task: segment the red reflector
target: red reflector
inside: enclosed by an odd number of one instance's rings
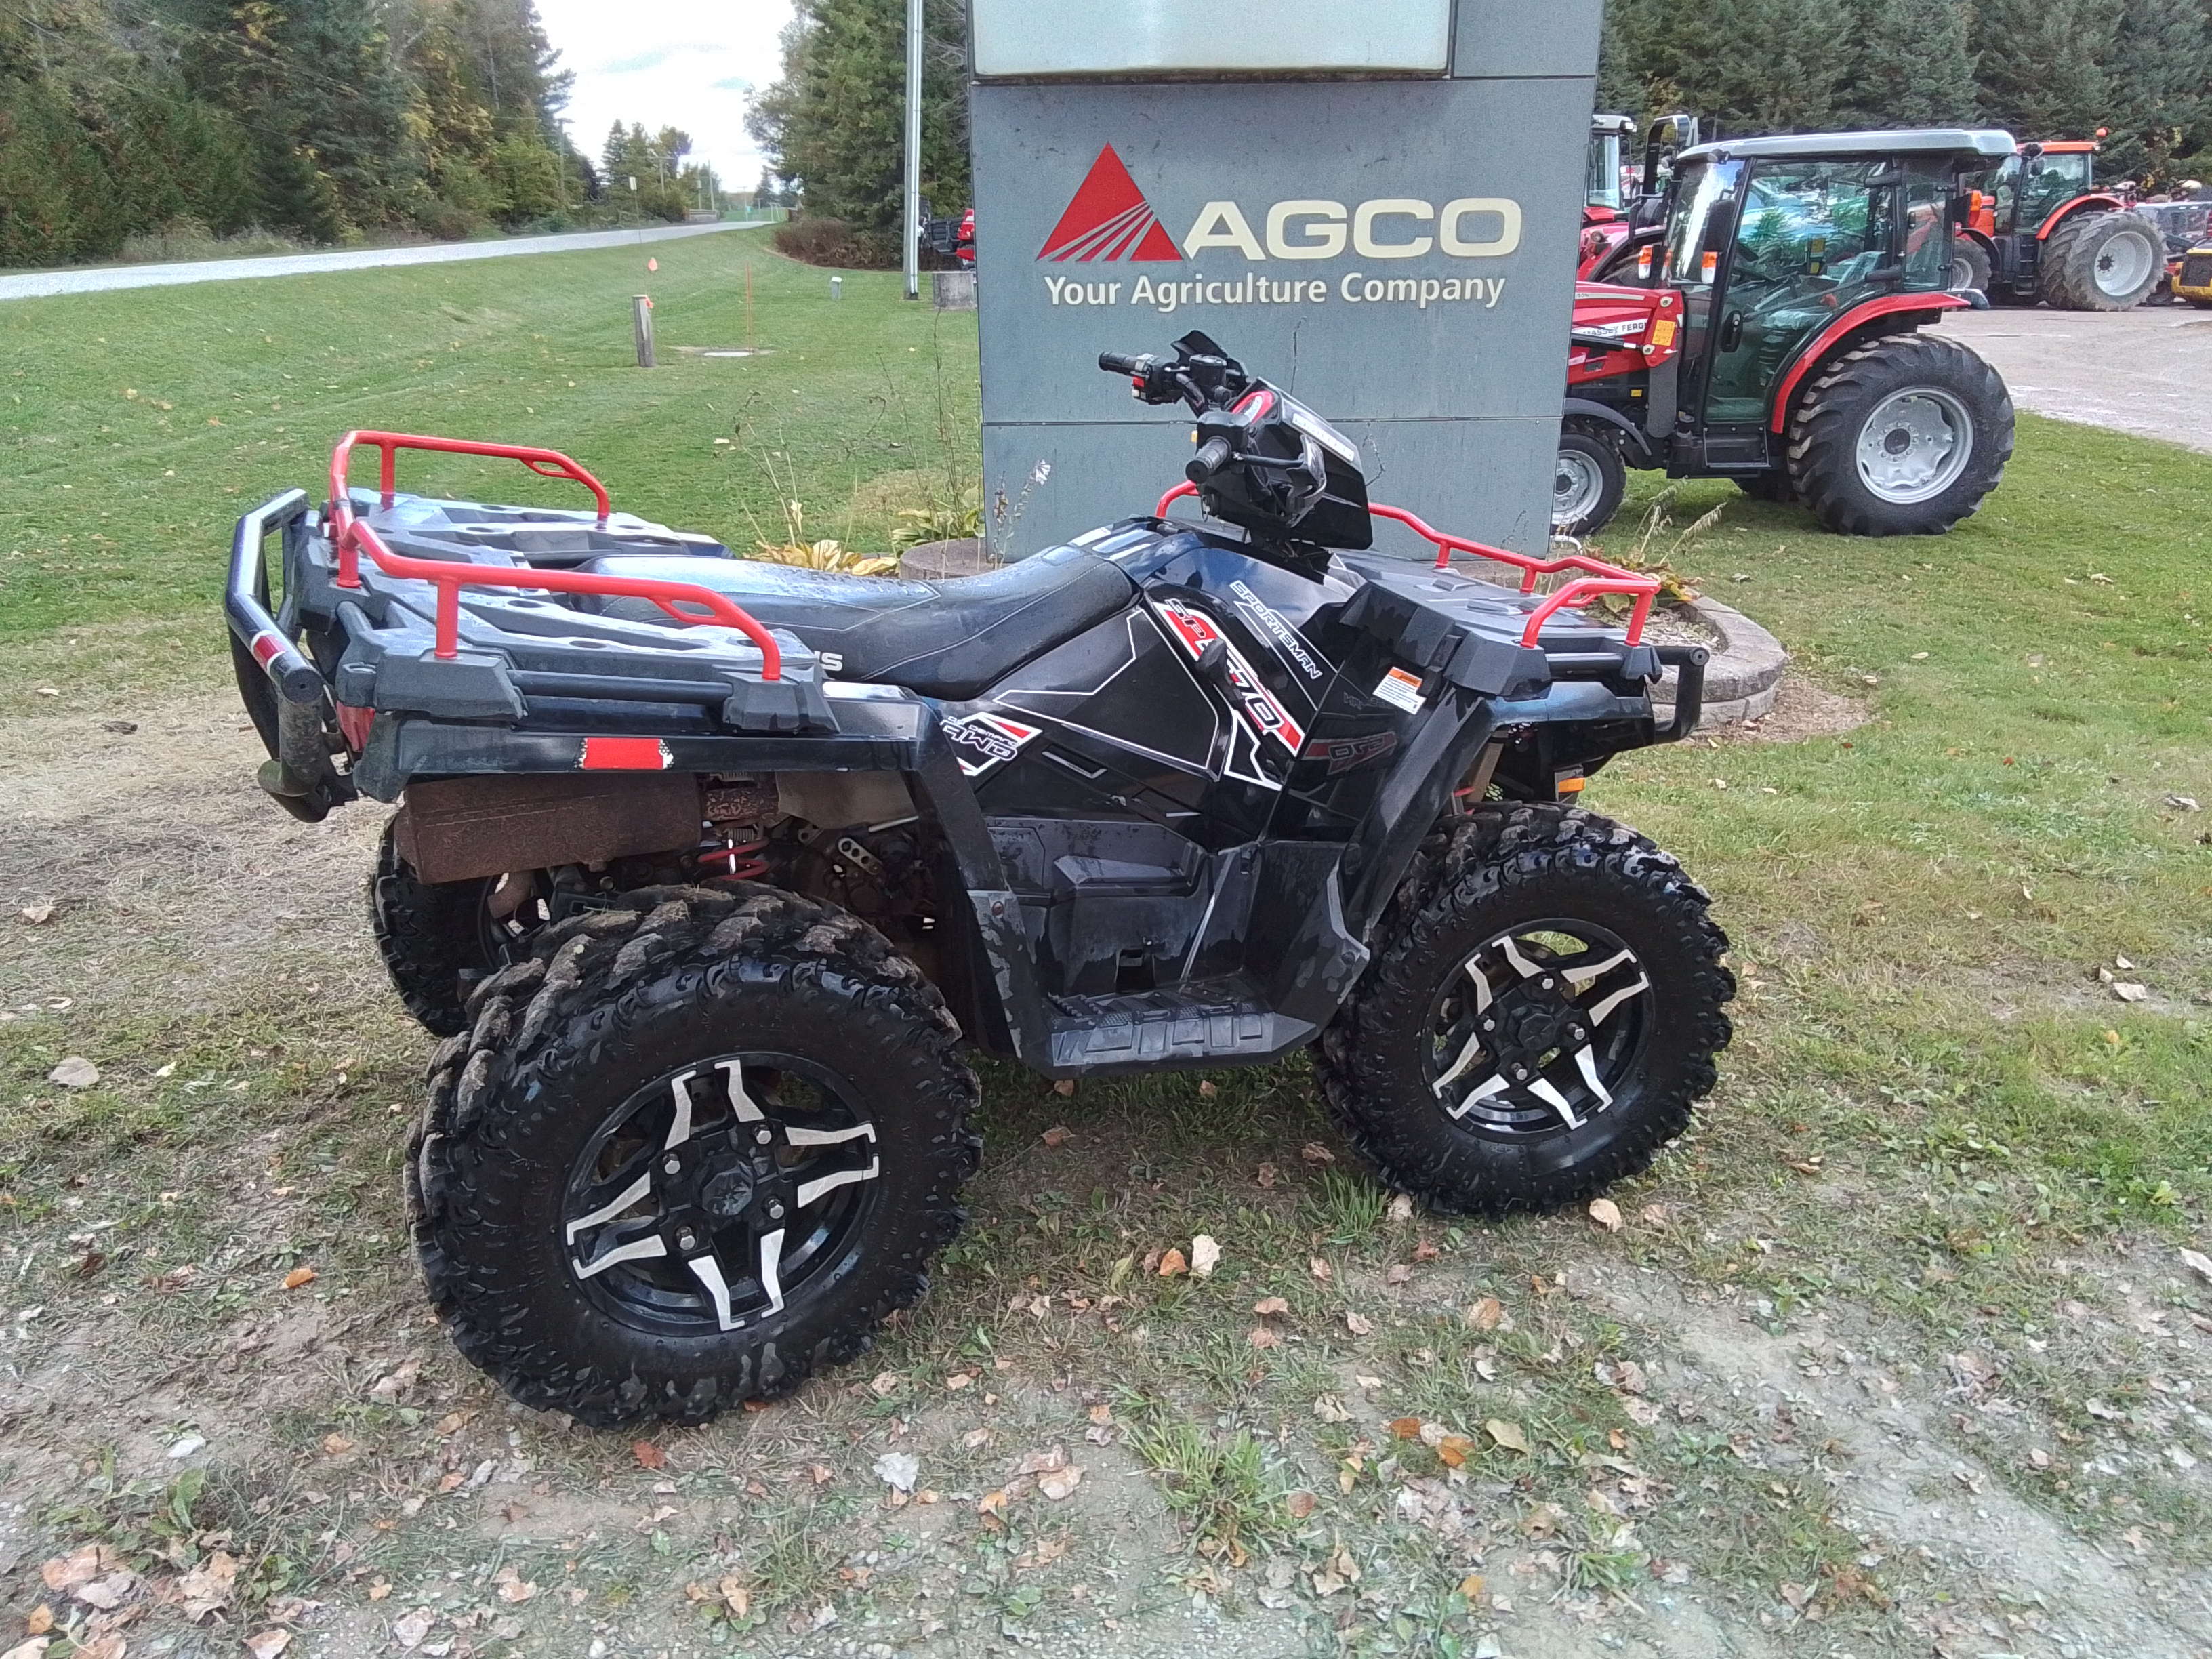
[[[286,641],[278,635],[265,630],[256,635],[252,642],[251,652],[258,664],[265,670],[273,659],[285,649]]]
[[[658,738],[592,737],[585,738],[580,764],[581,769],[665,769],[672,764],[672,756],[665,743]]]

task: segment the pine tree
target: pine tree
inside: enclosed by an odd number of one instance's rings
[[[2120,15],[2108,61],[2111,111],[2104,122],[2112,132],[2099,161],[2100,175],[2112,178],[2161,174],[2170,157],[2188,149],[2190,137],[2212,114],[2212,18],[2203,0],[2130,0]]]
[[[1863,0],[1858,30],[1861,44],[1847,100],[1850,124],[1869,128],[1972,125],[1978,117],[1977,59],[1969,45],[1970,14],[1968,0]]]
[[[1699,117],[1708,128],[1739,133],[1820,130],[1835,123],[1854,63],[1852,15],[1847,0],[1615,0],[1613,24],[1619,49],[1631,66],[1625,76],[1644,88],[1647,110],[1685,108]]]
[[[2022,140],[2086,139],[2112,119],[2112,87],[2103,63],[2113,46],[2120,7],[2117,0],[1979,0],[1974,10],[1970,41],[1978,60],[1983,115]]]
[[[769,151],[775,172],[798,183],[807,213],[845,222],[861,249],[884,265],[897,262],[903,194],[904,9],[899,0],[799,0],[793,21],[785,32],[783,76],[754,100],[747,127]],[[968,201],[970,192],[964,98],[965,12],[957,0],[927,0],[923,101],[922,190],[942,210]]]

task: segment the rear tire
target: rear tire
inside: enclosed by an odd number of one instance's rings
[[[957,1051],[958,1027],[919,969],[849,912],[749,884],[726,890],[647,889],[544,930],[528,959],[488,979],[471,1000],[471,1030],[443,1046],[433,1063],[430,1097],[408,1157],[409,1211],[432,1301],[459,1350],[521,1402],[610,1428],[650,1418],[697,1423],[741,1401],[787,1395],[815,1370],[865,1352],[881,1320],[925,1294],[928,1261],[963,1224],[958,1191],[977,1166],[980,1141],[969,1127],[981,1090]]]
[[[1992,276],[1992,265],[1988,250],[1973,238],[1961,235],[1954,238],[1952,246],[1952,256],[1947,289],[1954,294],[1973,290],[1987,294]]]
[[[2049,237],[2041,257],[2039,289],[2043,298],[2056,307],[2080,311],[2116,312],[2130,309],[2145,301],[2163,279],[2166,264],[2163,235],[2152,222],[2135,213],[2084,212],[2076,213]]]
[[[1694,1103],[1716,1086],[1714,1056],[1729,1042],[1734,976],[1721,961],[1729,940],[1707,915],[1707,898],[1671,857],[1627,828],[1579,810],[1539,804],[1486,812],[1456,832],[1442,860],[1407,879],[1384,920],[1376,956],[1354,994],[1316,1046],[1316,1074],[1335,1121],[1387,1183],[1441,1211],[1491,1216],[1573,1205],[1643,1170],[1691,1122]]]
[[[1611,437],[1579,424],[1562,428],[1555,477],[1553,534],[1578,538],[1595,532],[1611,521],[1618,513],[1626,487],[1626,468],[1619,443]]]
[[[449,1037],[467,1027],[464,1003],[472,986],[499,968],[535,926],[535,899],[506,921],[492,916],[489,908],[500,878],[437,884],[423,883],[396,850],[392,823],[386,823],[368,896],[373,932],[391,981],[410,1013],[432,1034]]]
[[[2014,449],[2014,416],[2005,383],[1984,361],[1954,340],[1918,333],[1878,337],[1848,352],[1820,374],[1799,401],[1790,424],[1788,465],[1792,485],[1825,527],[1836,533],[1873,537],[1940,534],[1973,513],[2000,479]]]

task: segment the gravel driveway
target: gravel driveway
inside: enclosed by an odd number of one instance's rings
[[[1949,313],[1940,326],[1983,355],[2004,376],[2016,405],[2039,414],[2172,441],[2212,453],[2212,312],[2160,301],[2116,314],[2017,308]]]

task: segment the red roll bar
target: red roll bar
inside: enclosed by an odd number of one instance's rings
[[[1435,568],[1448,569],[1452,551],[1464,552],[1515,568],[1522,573],[1521,592],[1533,594],[1539,577],[1571,570],[1585,572],[1547,596],[1531,614],[1522,640],[1524,647],[1537,647],[1543,625],[1561,609],[1577,608],[1606,593],[1633,597],[1636,602],[1626,629],[1627,643],[1638,644],[1662,585],[1658,578],[1640,575],[1581,554],[1542,560],[1436,531],[1409,511],[1378,503],[1370,503],[1370,513],[1404,524],[1439,550]],[[1174,486],[1159,499],[1155,516],[1164,520],[1174,501],[1199,494],[1197,485],[1186,482]]]
[[[377,568],[391,576],[430,581],[437,589],[434,656],[447,660],[458,654],[459,590],[465,586],[495,586],[650,599],[675,620],[691,624],[718,623],[742,632],[762,651],[763,680],[781,679],[781,652],[770,632],[726,595],[694,584],[574,571],[490,567],[458,561],[417,558],[392,553],[367,521],[351,518],[337,535],[341,556],[366,550]],[[703,607],[707,616],[679,608],[684,605]]]
[[[339,564],[337,585],[346,588],[358,587],[356,552],[343,532],[353,517],[347,482],[352,453],[356,443],[373,446],[380,452],[380,506],[389,509],[395,495],[397,452],[402,448],[516,459],[543,477],[564,478],[584,485],[595,497],[599,525],[604,527],[611,512],[609,492],[598,479],[573,459],[558,452],[545,448],[357,429],[343,435],[332,452],[330,476],[331,534],[338,549]]]

